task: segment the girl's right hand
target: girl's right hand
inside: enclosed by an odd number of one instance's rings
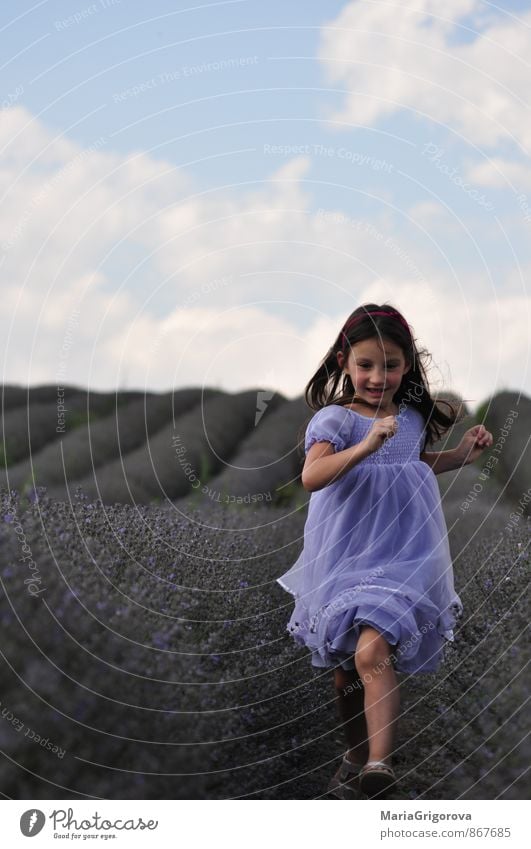
[[[395,435],[398,428],[398,424],[395,416],[391,415],[384,418],[379,418],[375,419],[369,432],[363,441],[365,445],[369,448],[370,453],[373,453],[379,449],[387,439]]]

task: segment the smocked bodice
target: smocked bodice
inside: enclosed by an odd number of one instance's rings
[[[313,442],[325,440],[331,441],[335,446],[337,452],[360,442],[367,436],[375,420],[346,407],[333,404],[318,410],[310,421],[306,430],[305,445],[306,454]],[[397,464],[402,465],[420,460],[420,455],[425,439],[425,422],[421,413],[410,405],[403,405],[395,417],[398,427],[394,435],[388,438],[378,450],[372,453],[356,464],[356,468],[363,466]]]

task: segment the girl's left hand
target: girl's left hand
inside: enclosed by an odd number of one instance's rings
[[[473,462],[480,456],[486,447],[490,447],[493,443],[493,437],[491,433],[485,429],[484,425],[478,424],[466,431],[456,449],[456,454],[463,465],[469,464]]]

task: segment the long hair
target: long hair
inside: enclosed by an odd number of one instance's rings
[[[462,418],[463,412],[461,402],[453,403],[445,399],[432,397],[422,359],[432,359],[427,350],[418,348],[410,326],[398,309],[388,304],[366,303],[354,310],[344,324],[336,339],[305,388],[304,395],[307,404],[315,411],[330,404],[346,405],[356,400],[356,391],[349,374],[344,373],[337,360],[337,353],[342,350],[347,357],[352,346],[367,339],[385,337],[400,347],[410,368],[403,376],[401,383],[393,397],[393,402],[400,406],[401,402],[415,406],[424,418],[426,435],[422,451],[428,446],[438,441],[453,424]],[[441,410],[440,404],[446,404],[450,412]],[[375,312],[384,312],[392,315],[370,315]],[[350,328],[349,323],[357,317],[361,317]],[[307,421],[299,433],[303,434],[307,426]]]

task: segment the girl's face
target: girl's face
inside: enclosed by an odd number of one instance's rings
[[[393,397],[400,385],[403,375],[409,371],[410,365],[406,363],[402,349],[395,343],[385,337],[375,337],[355,344],[344,355],[341,351],[337,353],[337,361],[342,370],[349,374],[358,398],[375,407],[381,406],[385,410],[391,403]]]

